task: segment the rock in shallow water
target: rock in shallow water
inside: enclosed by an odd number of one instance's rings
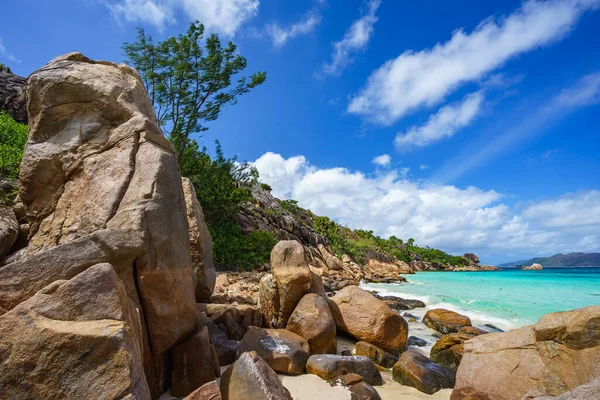
[[[452,311],[444,309],[434,309],[427,311],[423,319],[424,324],[433,329],[445,334],[458,332],[463,327],[472,325],[470,318]]]
[[[329,380],[338,376],[350,373],[360,375],[368,384],[376,386],[383,384],[382,377],[374,363],[367,356],[343,356],[337,355],[323,354],[321,355],[314,355],[309,358],[305,368],[307,373],[316,375],[325,380]]]
[[[404,385],[411,386],[424,393],[429,394],[433,394],[442,389],[447,388],[453,388],[455,381],[455,373],[447,368],[435,363],[425,356],[414,351],[405,351],[400,357],[399,360],[393,368],[393,379]]]
[[[410,346],[422,347],[427,345],[428,343],[426,340],[419,338],[415,336],[409,336],[408,338],[407,345]]]

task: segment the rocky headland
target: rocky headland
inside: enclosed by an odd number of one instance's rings
[[[370,292],[360,287],[361,282],[402,283],[406,274],[431,270],[487,270],[472,253],[464,256],[465,266],[438,265],[415,258],[407,262],[382,253],[358,260],[334,252],[329,242],[312,228],[311,216],[288,212],[267,190],[255,188],[256,201],[237,216],[245,230],[262,229],[274,233],[280,241],[272,250],[269,263],[252,272],[215,272],[210,234],[192,184],[180,174],[176,154],[160,130],[152,105],[137,72],[127,66],[89,59],[77,52],[57,57],[27,79],[26,90],[29,131],[19,179],[19,195],[14,207],[0,207],[0,394],[9,399],[151,399],[166,398],[243,400],[309,398],[306,386],[315,386],[337,398],[370,399],[432,396],[456,399],[556,399],[600,398],[600,306],[543,316],[536,324],[507,332],[493,332],[488,327],[474,327],[469,317],[444,309],[428,309],[422,320],[409,312],[426,307],[423,302]],[[412,334],[419,323],[436,334],[435,344]]]

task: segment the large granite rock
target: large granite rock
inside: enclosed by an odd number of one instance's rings
[[[408,329],[408,324],[399,314],[392,310],[384,303],[368,292],[355,286],[347,286],[330,299],[329,304],[334,319],[338,328],[359,340],[371,343],[393,354],[397,354],[406,348]]]
[[[173,368],[170,395],[178,397],[186,396],[206,383],[213,381],[220,376],[220,364],[216,351],[210,342],[208,328],[204,325],[195,333],[173,347],[172,352],[172,362]]]
[[[260,399],[271,400],[292,400],[292,397],[287,389],[283,385],[275,372],[256,352],[251,351],[241,354],[236,362],[227,368],[220,380],[221,395],[223,400],[256,400]]]
[[[457,372],[456,387],[452,394],[453,400],[466,399],[519,399],[531,391],[535,391],[541,395],[556,396],[592,381],[600,375],[600,306],[592,306],[567,312],[547,314],[534,325],[502,333],[494,333],[478,336],[465,343],[464,355]]]
[[[356,342],[355,351],[356,355],[360,355],[365,356],[372,360],[376,364],[384,368],[392,368],[398,360],[398,357],[395,356],[376,346],[369,343],[362,341]]]
[[[378,283],[404,282],[407,280],[399,275],[402,274],[413,274],[414,272],[410,265],[392,257],[377,259],[373,258],[366,260],[366,261],[362,268],[364,274],[365,280]]]
[[[522,270],[528,271],[533,270],[543,270],[543,268],[541,264],[537,263],[533,263],[532,265],[528,266],[522,268]]]
[[[392,370],[393,378],[395,380],[403,385],[411,386],[424,393],[429,394],[433,394],[442,389],[447,388],[452,388],[455,383],[455,375],[454,371],[435,363],[425,356],[415,351],[409,350],[402,354]]]
[[[452,370],[456,371],[462,359],[464,351],[464,343],[474,337],[482,334],[486,334],[486,332],[474,327],[465,327],[460,329],[457,333],[448,334],[443,336],[435,343],[430,352],[430,356],[431,360]]]
[[[26,89],[27,80],[24,78],[8,72],[0,72],[0,110],[4,110],[10,114],[15,121],[27,124],[27,112]]]
[[[341,375],[352,374],[356,374],[362,377],[364,381],[371,385],[382,385],[383,381],[380,373],[373,361],[364,356],[346,356],[326,354],[319,354],[310,357],[306,365],[306,371],[307,373],[316,375],[325,380],[330,380]]]
[[[215,380],[205,384],[191,393],[187,396],[186,396],[184,400],[222,400],[219,384]]]
[[[192,183],[188,178],[182,178],[182,185],[186,208],[187,217],[189,228],[189,233],[192,263],[196,281],[195,291],[196,301],[200,303],[208,302],[215,288],[216,278],[216,274],[213,261],[212,244],[212,239],[204,218],[204,214],[200,204],[197,198],[196,192]]]
[[[463,327],[472,325],[470,318],[452,311],[444,309],[434,309],[427,311],[423,319],[424,324],[433,329],[445,334],[458,332]]]
[[[522,400],[596,400],[600,399],[600,378],[599,378],[589,383],[581,386],[580,386],[568,392],[566,392],[558,396],[539,396],[533,393],[539,392],[535,390],[524,397]]]
[[[110,264],[99,264],[91,267],[69,280],[57,280],[0,317],[0,392],[3,398],[18,400],[23,399],[61,399],[65,398],[90,399],[100,398],[115,399],[119,398],[150,399],[150,394],[143,371],[142,360],[142,334],[140,321],[135,305],[129,298],[124,287]]]
[[[335,354],[337,349],[336,340],[336,325],[326,300],[314,293],[309,293],[303,297],[288,320],[286,329],[299,335],[308,341],[311,354]]]
[[[10,207],[2,206],[0,204],[0,261],[7,255],[8,255],[12,247],[19,237],[19,224],[15,214]]]
[[[91,60],[78,53],[71,53],[57,58],[30,76],[27,87],[29,122],[29,134],[20,171],[20,196],[29,226],[31,239],[21,260],[7,265],[0,277],[0,305],[7,311],[31,297],[36,291],[55,280],[69,279],[97,262],[110,262],[123,282],[128,295],[139,310],[143,329],[144,369],[154,397],[165,390],[170,375],[167,351],[195,330],[198,319],[196,307],[188,225],[182,185],[176,155],[170,143],[163,136],[140,76],[128,66]]]
[[[238,347],[239,349],[239,341],[229,339],[226,333],[220,328],[203,312],[200,315],[200,325],[205,326],[208,330],[210,343],[212,344],[216,351],[220,366],[228,365],[234,362],[236,358]]]
[[[276,282],[272,274],[267,274],[260,280],[259,287],[259,307],[262,313],[265,324],[268,328],[279,328],[278,318],[279,314],[279,296]]]
[[[238,355],[250,351],[256,351],[259,356],[266,361],[272,369],[279,373],[291,375],[299,375],[303,373],[307,360],[310,355],[310,351],[308,342],[300,336],[294,333],[284,329],[263,329],[254,327],[250,327],[239,344]]]
[[[387,305],[391,308],[398,311],[403,310],[411,310],[417,308],[422,308],[427,307],[425,303],[419,300],[413,299],[404,299],[396,296],[392,296],[388,295],[384,296],[380,295],[376,292],[371,292],[375,297],[381,300]]]
[[[308,257],[303,246],[297,241],[280,241],[272,250],[270,259],[271,263],[272,273],[277,287],[277,291],[279,298],[279,313],[277,321],[280,327],[285,327],[288,319],[291,314],[304,295],[310,292],[312,284],[312,277],[308,262]]]

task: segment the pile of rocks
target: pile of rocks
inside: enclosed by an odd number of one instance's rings
[[[309,247],[296,240],[280,241],[272,251],[269,271],[215,276],[211,240],[192,183],[180,176],[175,153],[161,131],[138,73],[127,66],[89,60],[77,52],[56,58],[29,78],[27,87],[29,136],[21,168],[19,200],[14,208],[0,208],[0,362],[0,393],[7,398],[65,398],[156,399],[165,392],[185,399],[292,399],[276,374],[296,375],[310,373],[349,390],[354,398],[379,400],[376,387],[383,383],[382,372],[427,394],[456,385],[452,399],[503,399],[596,396],[600,371],[600,306],[547,315],[534,325],[506,333],[491,333],[472,327],[469,318],[445,309],[428,310],[422,322],[443,334],[427,356],[408,344],[422,344],[417,337],[408,338],[408,324],[398,311],[425,306],[420,302],[370,293],[356,286],[363,280],[378,282],[402,281],[400,274],[413,272],[417,267],[392,260],[368,260],[363,268],[346,256],[339,260],[312,232],[299,230],[293,236],[307,236]],[[337,354],[337,335],[346,335],[357,341],[354,354]],[[228,366],[221,377],[221,366]]]

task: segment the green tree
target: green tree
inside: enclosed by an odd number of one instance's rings
[[[196,142],[191,143],[180,163],[182,174],[191,180],[196,190],[200,204],[202,205],[206,220],[211,226],[223,221],[228,221],[232,219],[239,209],[241,204],[252,199],[252,195],[249,188],[258,183],[258,173],[256,169],[245,163],[239,163],[236,158],[226,158],[218,141],[216,143],[215,157],[211,158],[204,147],[201,152]]]
[[[129,63],[138,70],[156,110],[157,117],[165,134],[172,142],[180,159],[190,154],[186,151],[195,141],[191,138],[191,134],[202,132],[208,129],[206,123],[217,119],[224,105],[236,103],[238,97],[264,82],[266,78],[266,72],[257,72],[248,77],[237,77],[247,66],[247,60],[236,52],[236,47],[231,41],[224,47],[217,34],[209,35],[204,44],[204,26],[198,22],[193,22],[187,32],[155,44],[150,36],[146,35],[143,29],[138,28],[137,42],[123,44],[123,49]],[[234,77],[238,78],[232,87],[232,81]]]

